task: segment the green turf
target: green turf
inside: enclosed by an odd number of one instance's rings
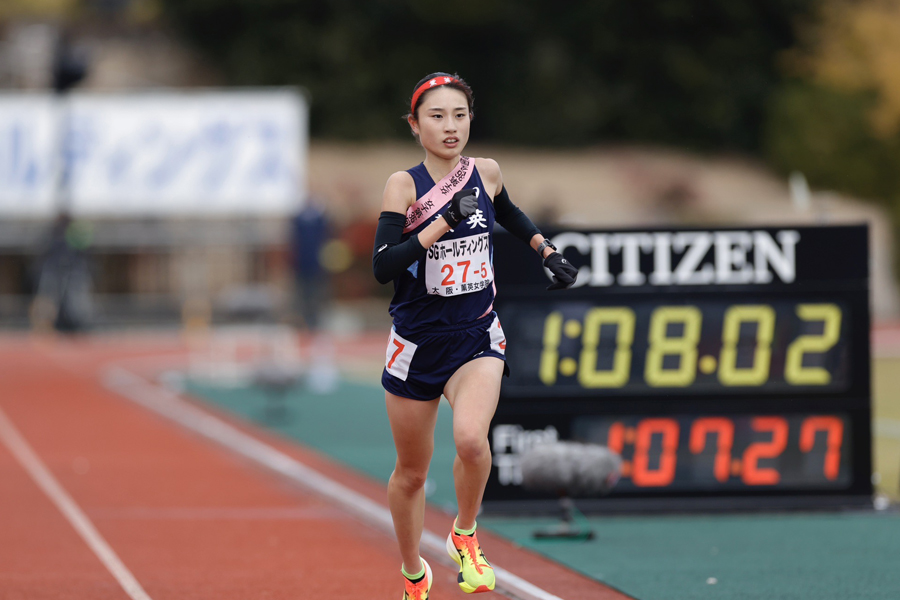
[[[597,517],[590,519],[597,537],[590,542],[541,541],[532,538],[532,531],[552,521],[493,518],[482,518],[480,523],[523,546],[530,548],[642,600],[764,599],[769,600],[900,600],[900,513],[886,514],[843,514],[789,515]]]
[[[900,600],[900,512],[887,513],[690,516],[591,517],[598,538],[589,542],[534,541],[530,533],[552,521],[482,517],[479,523],[516,542],[617,588],[640,600],[764,599],[769,600]],[[316,449],[368,475],[386,482],[393,468],[395,456],[380,386],[343,382],[333,394],[317,395],[299,388],[284,397],[284,415],[267,410],[267,396],[254,388],[223,389],[191,383],[189,392]],[[429,476],[433,488],[428,501],[451,512],[456,508],[451,479],[453,451],[450,409],[444,402],[438,418],[435,453]],[[893,417],[897,404],[895,388],[875,382],[876,414]],[[895,459],[889,456],[879,463],[893,468]]]

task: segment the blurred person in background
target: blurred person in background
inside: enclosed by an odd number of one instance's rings
[[[304,206],[291,220],[291,260],[294,274],[295,306],[304,327],[310,335],[309,342],[310,353],[308,374],[306,379],[308,387],[316,394],[331,394],[338,386],[338,372],[334,359],[335,351],[333,341],[323,326],[323,318],[332,296],[331,265],[326,263],[327,246],[332,242],[332,229],[324,209],[324,199],[311,194]]]
[[[90,267],[87,252],[92,240],[90,228],[86,223],[74,221],[68,213],[59,213],[39,254],[36,272],[36,294],[32,305],[31,316],[34,328],[39,331],[46,331],[52,328],[64,333],[75,333],[83,331],[89,327],[92,312]]]
[[[499,399],[501,377],[508,371],[505,361],[506,340],[493,306],[495,292],[492,261],[494,220],[536,250],[555,279],[549,289],[564,289],[574,284],[577,271],[561,256],[525,214],[512,203],[504,187],[500,168],[493,159],[463,157],[473,115],[472,89],[456,75],[435,72],[419,82],[414,89],[407,121],[425,151],[425,161],[408,170],[396,172],[387,180],[376,235],[373,264],[376,279],[382,284],[393,281],[395,293],[390,308],[393,322],[382,379],[397,458],[388,488],[388,497],[402,560],[401,571],[405,580],[404,599],[426,600],[432,583],[432,571],[419,554],[425,507],[424,486],[434,446],[434,433],[441,394],[447,398],[453,410],[453,430],[455,446],[454,478],[459,513],[447,539],[447,551],[459,566],[458,584],[465,593],[493,591],[496,577],[476,538],[476,519],[492,464],[487,432]]]
[[[323,201],[317,196],[311,194],[304,206],[291,220],[291,261],[293,269],[295,289],[295,306],[305,328],[311,333],[317,333],[321,326],[323,310],[330,298],[330,274],[324,267],[322,260],[322,249],[331,237],[331,228],[322,205]]]

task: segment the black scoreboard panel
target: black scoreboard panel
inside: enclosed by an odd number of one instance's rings
[[[865,226],[629,231],[555,231],[545,232],[579,271],[578,285],[570,290],[547,292],[548,276],[527,247],[510,236],[496,235],[494,260],[498,291],[496,305],[506,336],[510,377],[503,382],[501,399],[491,432],[494,466],[485,495],[485,508],[515,509],[515,504],[548,498],[522,489],[517,460],[520,453],[535,443],[567,439],[604,444],[623,455],[622,477],[608,498],[591,501],[599,506],[620,503],[639,507],[642,500],[680,499],[673,506],[685,506],[696,500],[727,502],[764,500],[783,505],[866,503],[871,499],[868,234]]]

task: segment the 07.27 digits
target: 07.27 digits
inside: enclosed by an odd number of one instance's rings
[[[839,304],[826,302],[784,302],[743,304],[714,301],[693,305],[655,306],[651,303],[639,303],[628,306],[592,306],[581,303],[559,304],[544,317],[537,377],[544,386],[575,386],[587,390],[618,389],[699,388],[722,389],[747,387],[792,388],[806,386],[818,389],[844,387],[847,382],[848,347],[843,333],[848,327],[845,311]]]
[[[805,488],[844,486],[849,480],[849,464],[846,417],[841,414],[786,414],[600,417],[596,416],[577,417],[573,423],[573,432],[576,438],[603,444],[623,457],[621,492],[631,488],[671,488],[705,485],[711,488],[761,486]]]

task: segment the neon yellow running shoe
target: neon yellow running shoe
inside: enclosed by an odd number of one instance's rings
[[[429,593],[433,582],[432,570],[423,557],[421,560],[425,569],[425,573],[422,579],[414,583],[404,576],[405,588],[404,594],[402,600],[428,600]]]
[[[447,540],[446,546],[448,553],[460,567],[457,579],[459,587],[466,593],[476,593],[492,591],[495,586],[495,577],[493,569],[487,561],[479,544],[475,532],[471,535],[457,534],[454,521],[454,526]]]

